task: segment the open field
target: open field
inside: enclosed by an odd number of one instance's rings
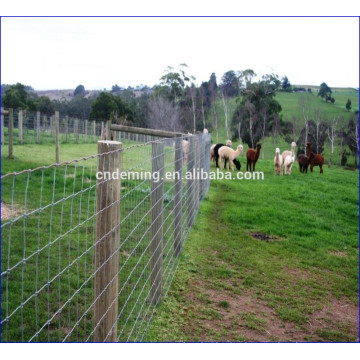
[[[175,269],[180,264],[174,283],[160,307],[149,306],[149,263],[150,185],[149,181],[123,181],[121,185],[124,198],[121,205],[122,220],[120,260],[122,268],[119,283],[122,287],[120,297],[119,340],[180,341],[358,341],[359,321],[359,255],[358,240],[359,194],[358,171],[347,171],[335,166],[325,166],[323,175],[316,166],[314,173],[301,174],[296,163],[291,176],[273,176],[274,148],[291,149],[284,139],[265,138],[262,142],[262,149],[256,170],[264,172],[264,181],[215,180],[211,182],[211,189],[202,205],[194,227],[179,262],[173,257],[174,189],[172,181],[164,183],[164,238],[163,261],[167,271],[164,281],[167,293]],[[94,284],[95,172],[97,162],[95,158],[78,162],[5,179],[2,183],[2,224],[9,222],[2,230],[2,300],[2,315],[9,318],[2,328],[2,341],[92,341],[94,320],[92,309]],[[54,164],[55,150],[50,134],[41,145],[34,144],[34,132],[28,131],[29,144],[14,145],[14,160],[7,159],[8,145],[1,146],[2,174]],[[151,145],[146,145],[123,153],[123,170],[151,171]],[[60,147],[60,162],[97,154],[97,144],[80,138],[80,144],[61,142]],[[297,94],[280,93],[277,97],[287,115],[299,114]],[[318,105],[330,116],[342,113],[346,124],[349,113],[335,105],[327,104],[314,96],[314,107]],[[226,140],[222,104],[218,101],[219,141]],[[172,147],[166,147],[165,160],[166,170],[173,171],[174,155]],[[183,234],[189,231],[186,221],[188,209],[183,205]],[[31,213],[14,222],[8,217],[11,207],[16,218],[26,211]],[[339,163],[339,150],[336,146],[334,162]],[[246,162],[243,154],[239,159],[245,172]],[[329,147],[326,143],[324,154],[326,161],[329,155]],[[153,311],[157,311],[155,321],[150,322]],[[184,201],[187,197],[185,181],[183,187]],[[29,297],[23,309],[18,305]],[[123,141],[124,148],[135,142]],[[354,93],[342,91],[344,98]],[[150,323],[150,334],[144,338]],[[213,132],[211,141],[217,142]]]
[[[53,145],[14,145],[15,160],[7,160],[5,150],[2,156],[2,175],[40,166],[36,171],[3,178],[1,182],[2,194],[1,198],[2,222],[1,251],[2,331],[2,341],[94,341],[94,311],[95,267],[94,263],[96,243],[96,181],[97,158],[90,158],[46,169],[41,166],[53,163]],[[142,341],[154,311],[152,300],[151,266],[153,254],[150,250],[152,235],[152,187],[150,179],[128,180],[121,181],[121,224],[115,224],[121,228],[119,255],[120,261],[118,294],[119,312],[117,341]],[[178,262],[178,257],[174,255],[174,181],[164,181],[163,208],[163,239],[162,274],[164,295],[168,289]],[[152,147],[150,143],[125,148],[122,157],[122,171],[130,170],[135,172],[152,171]],[[97,153],[96,144],[63,144],[61,162]],[[187,189],[184,181],[183,206],[179,210],[183,215],[181,224],[182,242],[189,231],[186,215],[197,210],[187,208]],[[164,171],[174,172],[174,148],[166,145],[164,157]]]
[[[353,342],[359,339],[359,295],[358,204],[359,196],[358,171],[347,171],[340,168],[325,168],[324,174],[319,174],[318,166],[313,173],[301,174],[295,164],[291,176],[273,176],[273,162],[259,159],[256,171],[264,171],[265,179],[261,181],[212,180],[210,191],[200,210],[195,227],[186,243],[178,271],[168,297],[158,310],[149,334],[149,341],[300,341]],[[244,166],[244,157],[239,158]]]

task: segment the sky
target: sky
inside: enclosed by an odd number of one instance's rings
[[[359,18],[286,17],[264,18],[259,17],[245,18],[224,17],[214,18],[187,17],[125,18],[74,18],[70,17],[44,18],[5,17],[1,19],[1,84],[23,83],[38,90],[57,89],[73,89],[81,83],[88,90],[109,89],[116,84],[122,87],[145,85],[152,86],[160,82],[160,78],[168,66],[176,68],[183,63],[188,64],[188,73],[196,78],[196,84],[209,80],[211,73],[216,73],[218,84],[226,71],[253,69],[258,76],[273,72],[281,78],[286,75],[293,85],[319,85],[325,81],[329,87],[359,87]]]

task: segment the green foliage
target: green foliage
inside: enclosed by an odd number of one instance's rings
[[[320,88],[318,94],[321,98],[321,99],[325,99],[326,102],[330,100],[331,100],[331,96],[332,92],[331,88],[324,82],[320,85]]]
[[[281,86],[283,91],[288,92],[292,91],[292,87],[286,75],[282,80],[282,82]]]
[[[169,66],[167,68],[164,75],[160,79],[160,85],[156,89],[157,94],[167,94],[170,100],[177,102],[184,94],[185,87],[191,82],[195,80],[194,76],[187,74],[187,70],[188,66],[185,64],[180,64],[177,71],[173,67]]]
[[[90,119],[101,120],[110,120],[114,115],[118,109],[117,103],[114,97],[111,93],[105,92],[101,92],[92,105],[92,109],[90,113]]]
[[[232,70],[225,72],[221,80],[222,81],[220,86],[225,96],[234,97],[232,96],[237,96],[239,93],[239,82],[235,72]]]
[[[252,83],[247,82],[246,87],[240,90],[241,97],[238,100],[238,105],[234,113],[232,120],[232,127],[236,128],[240,121],[243,125],[242,140],[250,146],[248,147],[254,147],[259,140],[271,130],[274,121],[278,121],[279,115],[282,109],[278,101],[274,99],[281,83],[276,75],[264,75],[260,81]]]
[[[348,99],[345,106],[348,111],[352,110],[351,109],[351,101],[352,100]]]
[[[2,99],[2,103],[4,107],[8,108],[19,109],[26,109],[27,107],[27,93],[24,85],[20,83],[16,83],[18,84],[12,85],[5,91],[5,95]]]

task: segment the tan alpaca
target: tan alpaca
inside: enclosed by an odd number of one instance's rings
[[[278,174],[282,176],[283,174],[282,167],[283,165],[283,161],[282,156],[280,153],[280,149],[278,148],[277,147],[275,151],[274,164],[274,172],[276,176]]]
[[[240,154],[243,150],[243,145],[238,145],[237,149],[236,151],[227,146],[222,146],[219,150],[220,163],[220,167],[223,171],[224,167],[224,163],[226,158],[228,161],[228,168],[230,171],[230,167],[234,172],[234,168],[233,161],[236,157],[240,155]]]
[[[293,157],[295,153],[296,143],[293,141],[291,144],[291,148],[290,152],[289,150],[282,151],[284,152],[280,155],[282,155],[283,162],[283,164],[287,156],[292,155]]]

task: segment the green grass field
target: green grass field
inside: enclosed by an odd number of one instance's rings
[[[40,170],[2,179],[2,213],[1,260],[2,319],[8,317],[8,321],[2,325],[2,341],[92,341],[94,325],[92,305],[94,301],[94,262],[96,169],[97,159],[89,159],[67,165]],[[118,334],[120,341],[142,339],[154,310],[149,301],[150,287],[150,255],[149,247],[151,236],[150,226],[151,222],[150,180],[122,180],[120,264],[119,279],[119,309]],[[2,155],[2,174],[19,171],[53,163],[53,145],[48,144],[40,145],[14,145],[15,160],[7,159],[6,145]],[[164,292],[168,288],[178,261],[173,255],[174,193],[173,182],[164,182],[164,251],[168,255],[163,257],[164,275]],[[125,150],[122,157],[122,170],[151,171],[151,144]],[[62,144],[60,160],[66,161],[97,153],[96,144]],[[165,148],[165,171],[174,171],[174,148]],[[3,211],[10,212],[13,206],[15,213],[12,219],[3,215]],[[186,207],[183,206],[184,218],[183,226],[186,227]],[[130,146],[128,141],[123,147]],[[184,236],[187,231],[184,227]]]
[[[273,176],[273,159],[276,146],[283,150],[291,147],[280,137],[275,144],[270,137],[262,140],[262,149],[256,171],[264,171],[264,181],[214,180],[200,211],[180,259],[179,269],[167,297],[158,309],[146,341],[358,341],[358,316],[359,270],[358,238],[359,196],[358,171],[348,171],[336,166],[325,166],[323,175],[316,167],[314,173],[300,174],[296,163],[291,176]],[[41,293],[33,298],[2,327],[2,341],[26,341],[41,329],[34,341],[81,341],[91,338],[93,319],[91,310],[82,316],[93,300],[93,263],[94,253],[91,243],[94,238],[94,191],[96,158],[82,162],[32,174],[28,182],[26,174],[16,178],[14,194],[12,177],[2,181],[2,203],[9,205],[14,202],[16,211],[23,213],[26,193],[26,208],[31,211],[47,204],[56,203],[42,212],[37,212],[2,231],[2,273],[9,267],[19,264],[8,280],[6,274],[2,280],[2,315],[12,314],[23,300],[41,289]],[[142,307],[149,289],[147,282],[149,270],[131,272],[135,264],[146,269],[149,257],[143,254],[149,243],[149,235],[143,236],[149,225],[149,184],[128,181],[122,183],[125,196],[121,211],[125,216],[121,231],[124,241],[121,251],[122,272],[120,282],[125,286],[118,302],[123,307],[119,324],[120,340],[142,339],[154,308]],[[14,160],[7,160],[8,145],[1,146],[2,174],[55,163],[55,150],[51,139],[39,145],[34,144],[34,134],[28,133],[30,144],[14,145]],[[165,183],[164,264],[168,270],[178,265],[171,257],[173,194],[172,184]],[[81,142],[77,144],[61,142],[60,162],[97,154],[97,144]],[[146,171],[151,169],[151,147],[147,146],[133,155],[124,153],[123,162],[125,170],[136,166]],[[277,98],[283,107],[284,116],[299,115],[297,94],[279,93]],[[338,107],[338,95],[335,105],[327,104],[314,96],[314,104],[321,106],[328,115],[350,116],[348,112]],[[217,102],[220,141],[225,141],[226,137],[221,103]],[[340,90],[342,98],[352,97],[353,110],[357,107],[355,92]],[[40,328],[62,306],[63,310],[50,325]],[[173,166],[172,149],[165,156],[168,171]],[[75,229],[67,233],[49,247],[49,239],[57,239],[67,229]],[[240,158],[243,172],[247,166],[243,154]],[[329,157],[329,144],[325,144],[324,159]],[[172,276],[170,271],[166,276],[167,289]],[[26,263],[20,262],[31,254],[35,254]],[[339,163],[337,147],[334,162]],[[134,144],[125,140],[124,147]],[[78,293],[79,284],[85,284]],[[55,281],[43,286],[55,277]],[[212,141],[217,141],[213,132]]]
[[[273,162],[259,159],[256,171],[264,171],[264,181],[212,180],[210,191],[200,210],[195,226],[186,244],[175,280],[167,298],[159,308],[151,327],[148,339],[154,341],[304,341],[348,342],[358,341],[359,304],[358,299],[359,290],[358,209],[359,192],[357,171],[347,171],[337,167],[325,168],[324,174],[319,174],[319,168],[315,168],[314,173],[301,174],[295,165],[291,176],[273,176]]]

